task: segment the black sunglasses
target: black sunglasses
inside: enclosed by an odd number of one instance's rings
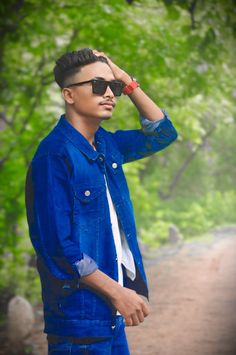
[[[70,84],[66,86],[67,88],[75,86],[79,86],[88,83],[92,83],[92,92],[95,94],[99,95],[103,95],[106,91],[108,86],[109,86],[115,96],[121,96],[121,95],[123,91],[124,85],[121,81],[117,80],[105,81],[107,80],[97,79],[92,79],[90,80],[77,83]]]

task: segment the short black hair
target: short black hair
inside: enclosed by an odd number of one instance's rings
[[[79,72],[81,67],[85,65],[99,61],[108,64],[107,58],[100,56],[96,56],[90,48],[84,48],[77,51],[68,52],[62,55],[56,62],[54,69],[54,77],[56,82],[60,88],[64,87],[66,83],[66,79],[74,75]]]

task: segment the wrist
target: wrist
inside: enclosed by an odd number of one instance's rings
[[[138,87],[139,87],[139,84],[135,78],[131,78],[131,82],[129,84],[125,85],[125,87],[123,89],[123,93],[124,95],[128,95],[132,94],[134,90]]]
[[[107,292],[108,296],[112,302],[117,300],[120,294],[120,292],[122,288],[122,287],[119,283],[115,281],[115,283],[112,288],[108,291]]]
[[[123,76],[122,74],[120,81],[121,80],[125,86],[130,84],[132,81],[133,80],[131,76],[130,78],[130,75],[125,72],[123,72]]]

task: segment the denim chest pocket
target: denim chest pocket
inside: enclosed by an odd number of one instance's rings
[[[104,206],[105,185],[97,185],[93,186],[89,185],[85,185],[75,188],[74,194],[75,198],[74,203],[74,211],[76,215],[78,213],[81,214],[92,212],[101,212]]]
[[[92,226],[96,226],[98,222],[102,219],[104,208],[104,201],[106,190],[105,184],[103,185],[91,185],[85,184],[75,188],[74,193],[74,202],[73,219],[74,223],[84,228],[90,226],[88,230],[91,230]]]

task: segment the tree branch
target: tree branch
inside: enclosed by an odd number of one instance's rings
[[[19,136],[23,133],[25,129],[27,124],[29,123],[35,109],[38,105],[42,96],[42,89],[44,85],[45,87],[45,76],[41,75],[41,78],[38,89],[36,93],[34,93],[34,100],[27,115],[25,117],[23,121],[20,130],[15,133]],[[5,155],[0,161],[0,170],[3,168],[4,164],[9,158],[12,152],[19,142],[16,140],[15,142],[10,145],[8,150]],[[39,63],[33,76],[37,77],[39,76],[48,60],[45,56],[43,56]],[[72,41],[75,39],[78,34],[79,30],[78,28],[74,28],[67,44],[64,49],[64,52],[68,51]],[[15,118],[17,111],[17,106],[16,108],[13,117]]]
[[[158,194],[162,200],[166,200],[170,198],[172,195],[183,174],[197,154],[200,149],[204,146],[209,136],[213,133],[217,126],[213,125],[209,130],[203,137],[202,139],[202,143],[198,145],[196,149],[192,152],[190,154],[184,161],[179,168],[173,178],[171,183],[170,184],[166,193],[161,192],[163,191],[158,191]]]
[[[197,28],[196,27],[195,14],[196,7],[198,0],[192,0],[192,1],[187,9],[190,14],[191,22],[191,28],[193,29]]]

